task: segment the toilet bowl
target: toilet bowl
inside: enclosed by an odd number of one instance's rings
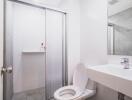
[[[73,85],[65,86],[57,90],[56,91],[54,94],[54,98],[57,100],[85,100],[85,99],[90,97],[94,95],[95,95],[96,91],[95,89],[88,89],[86,88],[89,83],[89,79],[87,74],[87,70],[85,68],[83,64],[78,64],[75,70],[73,77]]]

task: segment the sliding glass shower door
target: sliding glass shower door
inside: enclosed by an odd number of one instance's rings
[[[63,13],[58,12],[51,10],[46,10],[46,52],[47,50],[46,57],[46,92],[47,100],[49,100],[53,98],[53,95],[55,91],[59,88],[63,86],[64,80],[64,75],[63,77],[64,69],[64,54],[63,50],[64,40],[64,18],[65,18]]]
[[[4,96],[5,100],[49,100],[53,98],[53,95],[56,90],[64,85],[65,81],[66,73],[65,74],[66,68],[66,61],[65,57],[66,53],[65,46],[66,46],[65,37],[65,14],[61,12],[53,10],[48,9],[43,7],[35,6],[32,4],[24,2],[7,1],[6,4],[6,24],[5,45],[5,65],[8,66],[13,66],[13,74],[8,72],[5,76],[5,86]]]
[[[45,50],[45,9],[35,8],[37,7],[28,6],[23,4],[10,1],[8,1],[7,4],[7,17],[6,22],[7,20],[6,27],[6,60],[8,64],[13,66],[13,99],[16,100],[31,100],[35,98],[37,99],[39,98],[43,99],[45,98],[44,94],[45,86],[45,55],[46,57]],[[6,99],[8,100],[10,99],[9,95],[9,91],[5,91],[7,92]],[[7,88],[6,90],[7,90],[11,89],[8,83],[10,82],[6,82]],[[11,77],[6,77],[7,79],[5,80],[9,81],[10,79],[9,78]]]

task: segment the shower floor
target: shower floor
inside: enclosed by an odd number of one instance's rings
[[[37,89],[31,90],[19,93],[15,93],[13,97],[13,100],[46,100],[45,97],[45,88],[39,88]]]

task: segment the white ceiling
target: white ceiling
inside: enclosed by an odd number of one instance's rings
[[[132,31],[132,8],[130,8],[124,11],[114,15],[110,17],[109,18],[108,20],[110,24],[111,23],[118,25],[127,29],[131,29]]]
[[[131,29],[132,31],[132,0],[108,0],[108,12],[109,20],[108,18],[109,23],[114,23],[112,24],[118,25],[127,29]]]
[[[111,16],[118,13],[123,11],[127,9],[132,7],[132,0],[108,0],[108,15]]]

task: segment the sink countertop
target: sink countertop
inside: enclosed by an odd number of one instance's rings
[[[128,96],[132,97],[132,70],[131,66],[130,69],[124,69],[122,65],[110,64],[106,64],[108,65],[91,66],[92,67],[86,66],[86,68],[88,72],[89,77],[93,80],[107,87],[119,92],[123,93]]]

